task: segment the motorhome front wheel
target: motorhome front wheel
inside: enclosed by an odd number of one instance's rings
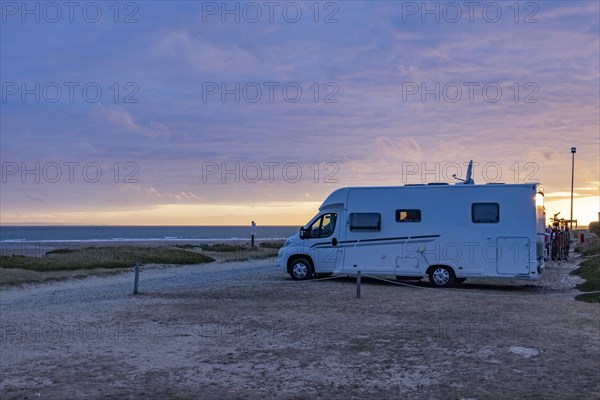
[[[290,274],[293,280],[306,280],[311,278],[313,274],[313,268],[310,262],[305,259],[301,258],[293,261],[290,270]]]
[[[437,287],[449,287],[453,285],[455,281],[455,277],[454,273],[451,268],[441,266],[440,267],[436,267],[431,270],[429,274],[429,279],[432,284]]]

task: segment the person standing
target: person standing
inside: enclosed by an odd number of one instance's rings
[[[254,247],[255,236],[256,232],[256,225],[255,221],[252,221],[251,224],[251,247]]]

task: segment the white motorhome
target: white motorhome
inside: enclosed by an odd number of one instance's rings
[[[544,239],[545,217],[543,187],[539,184],[493,184],[475,185],[469,178],[463,182],[451,185],[447,184],[408,185],[396,187],[351,187],[338,189],[329,195],[319,208],[319,213],[296,234],[288,239],[278,253],[278,266],[295,280],[304,280],[334,274],[354,274],[360,271],[364,275],[394,275],[399,279],[420,279],[427,276],[434,286],[447,287],[471,278],[502,278],[538,280],[544,271]]]

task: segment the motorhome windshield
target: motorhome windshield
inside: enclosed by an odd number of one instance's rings
[[[337,213],[328,213],[320,216],[306,229],[308,233],[310,238],[323,238],[328,237],[332,235],[334,231],[337,218]]]

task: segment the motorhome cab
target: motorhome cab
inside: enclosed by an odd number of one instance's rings
[[[295,280],[306,280],[318,275],[353,274],[360,270],[363,275],[394,275],[399,279],[419,279],[427,276],[434,286],[447,287],[470,278],[502,278],[538,280],[544,270],[543,238],[545,219],[543,200],[543,187],[539,184],[495,184],[475,185],[469,178],[465,183],[446,184],[410,185],[395,187],[351,187],[338,189],[329,195],[319,208],[319,213],[296,234],[287,240],[278,255],[278,266]]]

